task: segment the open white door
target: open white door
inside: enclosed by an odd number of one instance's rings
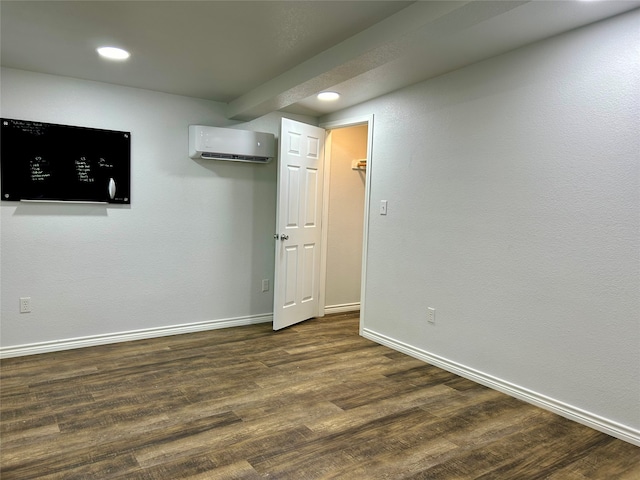
[[[319,307],[321,240],[322,236],[321,227],[322,211],[324,148],[325,129],[282,118],[280,139],[276,229],[274,296],[274,312],[273,329],[277,330],[308,319],[318,315]]]

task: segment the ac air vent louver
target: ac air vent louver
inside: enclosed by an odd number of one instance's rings
[[[262,157],[245,155],[237,155],[218,153],[206,152],[201,153],[201,158],[206,159],[218,160],[235,161],[247,162],[260,163],[266,163],[270,161],[270,158],[266,157]]]
[[[189,130],[189,157],[196,159],[218,160],[266,164],[275,156],[275,139],[274,134],[225,128],[190,125]]]

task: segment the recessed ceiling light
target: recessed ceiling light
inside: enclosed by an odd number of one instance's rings
[[[96,50],[102,57],[114,60],[124,60],[130,57],[130,53],[125,50],[119,48],[113,47],[101,47]]]
[[[337,100],[340,96],[340,94],[336,92],[326,91],[328,92],[322,92],[317,95],[317,98],[322,101],[333,101]]]

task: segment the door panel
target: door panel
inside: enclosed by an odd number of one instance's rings
[[[300,155],[300,140],[301,136],[298,132],[289,131],[288,133],[287,131],[289,143],[288,153],[291,155]]]
[[[316,273],[315,269],[316,261],[315,263],[316,245],[310,244],[312,245],[305,245],[303,251],[303,264],[302,269],[303,273],[302,282],[302,302],[306,302],[313,301],[315,297],[314,294],[314,288]]]
[[[274,298],[274,319],[273,326],[275,330],[297,323],[317,315],[319,310],[319,289],[322,200],[322,191],[325,131],[320,128],[287,119],[282,119],[278,176],[277,221],[275,261]]]
[[[298,226],[300,205],[300,167],[288,166],[287,171],[288,175],[287,180],[288,185],[285,187],[288,189],[287,214],[286,228],[294,228]]]
[[[290,246],[285,248],[285,290],[284,307],[295,305],[298,279],[298,246]]]
[[[319,158],[319,154],[320,142],[319,138],[311,136],[307,136],[307,142],[308,140],[307,149],[307,154],[308,158],[315,158],[315,159]],[[324,136],[324,130],[323,133]]]
[[[306,193],[305,198],[306,202],[305,217],[305,227],[317,227],[318,203],[318,171],[314,169],[306,169]]]

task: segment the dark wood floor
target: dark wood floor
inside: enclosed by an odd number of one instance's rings
[[[1,427],[0,474],[2,479],[331,479],[608,479],[640,479],[640,449],[621,441],[479,385],[359,337],[357,316],[339,315],[311,321],[274,333],[270,323],[3,360],[1,367]]]

